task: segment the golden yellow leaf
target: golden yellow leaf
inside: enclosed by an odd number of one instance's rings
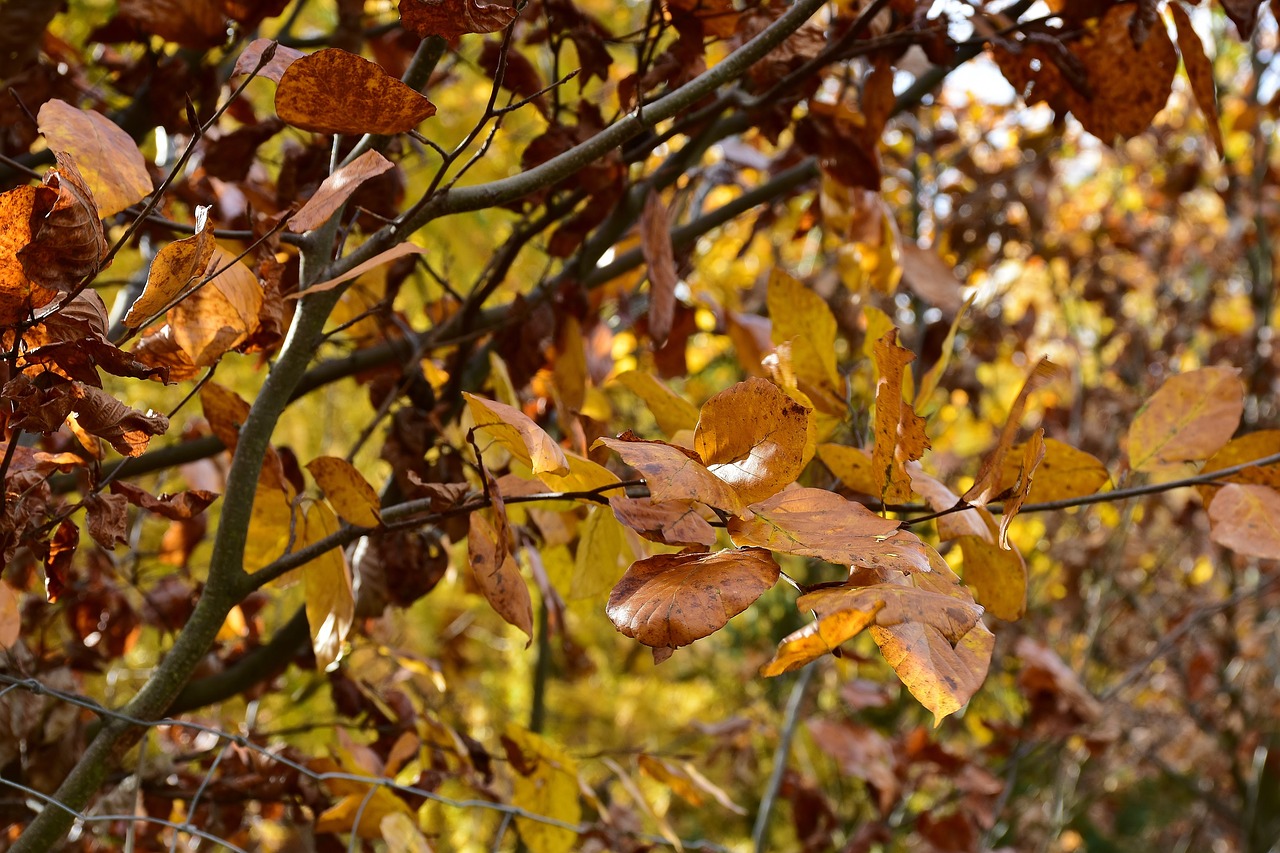
[[[0,195],[0,325],[8,326],[28,318],[34,310],[49,304],[58,296],[57,291],[32,280],[26,275],[20,254],[32,241],[31,221],[38,188],[33,186],[21,186]]]
[[[1206,459],[1224,446],[1237,428],[1243,411],[1244,389],[1236,368],[1208,367],[1173,376],[1164,383],[1139,411],[1128,431],[1128,452],[1131,470],[1148,471],[1165,464]]]
[[[551,818],[570,825],[577,825],[581,818],[577,764],[563,749],[513,723],[508,723],[504,730],[503,742],[512,771],[513,794],[511,803],[529,812]],[[566,828],[524,818],[516,817],[516,825],[522,839],[532,853],[568,853],[578,847],[578,834]]]
[[[16,643],[20,635],[21,625],[21,619],[19,609],[19,591],[6,581],[0,581],[0,649],[8,649]]]
[[[1034,367],[1015,400],[995,447],[984,459],[973,484],[964,494],[963,499],[974,506],[983,506],[995,498],[998,493],[1005,458],[1021,425],[1022,418],[1030,395],[1058,377],[1060,370],[1046,358],[1041,358]]]
[[[781,641],[773,659],[761,669],[761,675],[772,677],[801,667],[836,650],[839,646],[873,624],[877,614],[884,606],[884,602],[870,597],[849,603],[847,608],[830,611],[816,621],[790,634]]]
[[[1222,487],[1209,505],[1210,535],[1215,542],[1241,554],[1266,559],[1280,559],[1280,492],[1270,486],[1232,483]]]
[[[363,786],[364,791],[343,796],[336,804],[323,812],[316,818],[314,829],[315,834],[355,832],[360,838],[372,840],[382,838],[382,821],[392,814],[409,814],[409,807],[405,802],[385,787],[379,787]],[[354,824],[359,815],[359,825]]]
[[[879,492],[874,477],[872,456],[866,450],[832,443],[827,443],[817,446],[817,454],[824,463],[846,488],[869,495],[875,495]]]
[[[973,590],[974,598],[995,616],[1006,621],[1017,621],[1025,612],[1027,592],[1027,572],[1025,562],[1018,551],[1005,548],[990,540],[975,535],[964,535],[957,539],[963,554],[963,571],[965,584]]]
[[[55,98],[43,103],[38,114],[39,130],[45,136],[49,149],[71,153],[96,203],[100,217],[110,217],[137,202],[151,192],[154,187],[143,156],[131,137],[115,123],[99,112],[79,109],[61,100]]]
[[[523,413],[511,406],[483,398],[468,392],[464,392],[470,412],[477,428],[483,430],[494,437],[507,451],[530,467],[535,475],[546,473],[564,475],[570,472],[568,460],[560,445],[531,419]]]
[[[565,450],[564,455],[568,464],[568,473],[562,474],[543,472],[536,476],[553,492],[588,491],[620,482],[617,476],[606,468],[578,454]]]
[[[654,416],[660,429],[670,438],[683,429],[692,430],[696,427],[698,419],[698,408],[677,394],[655,377],[639,371],[629,371],[614,377],[616,381],[641,398]]]
[[[775,494],[798,477],[805,464],[804,452],[807,439],[811,412],[769,381],[752,377],[713,396],[702,407],[694,439],[694,448],[713,475],[732,486],[744,503],[756,502]]]
[[[296,127],[321,133],[362,135],[368,133],[390,135],[409,131],[436,112],[435,106],[418,92],[390,75],[375,63],[338,48],[329,48],[298,58],[288,66],[280,78],[275,97],[276,112],[281,119]]]
[[[838,399],[844,398],[844,380],[837,370],[836,357],[837,323],[825,300],[798,280],[780,269],[775,268],[768,281],[767,306],[772,324],[771,335],[775,344],[791,343],[791,366],[800,382],[815,385]]]
[[[342,548],[333,548],[300,568],[303,575],[307,617],[311,630],[313,648],[318,670],[327,671],[341,658],[343,644],[354,621],[354,601],[351,571]],[[325,504],[316,502],[307,509],[301,548],[316,542],[340,530],[337,518]]]
[[[875,358],[880,377],[877,385],[874,429],[875,439],[872,460],[877,496],[887,504],[909,502],[912,493],[911,478],[905,467],[907,462],[918,460],[930,445],[924,430],[924,422],[902,396],[903,373],[916,356],[897,344],[897,330],[893,329],[875,343]]]
[[[1280,453],[1280,430],[1261,430],[1233,438],[1207,461],[1201,473],[1206,474]],[[1225,482],[1256,484],[1280,488],[1280,461],[1261,467],[1251,467],[1221,478]],[[1209,505],[1220,487],[1206,484],[1197,486],[1203,503]]]
[[[955,351],[954,343],[961,324],[976,296],[976,292],[965,299],[956,312],[947,335],[942,344],[939,358],[925,374],[914,397],[916,407],[922,416],[927,417],[936,409],[932,399],[941,379]]]
[[[195,210],[195,232],[193,236],[177,240],[162,247],[151,263],[143,292],[130,308],[124,320],[126,326],[137,328],[168,307],[174,299],[201,280],[208,269],[217,244],[208,226],[208,206],[197,206]]]
[[[1034,477],[1046,453],[1044,439],[1044,428],[1038,428],[1031,438],[1024,446],[1017,472],[1009,495],[1003,503],[1001,519],[999,525],[999,543],[1002,549],[1009,550],[1007,527],[1016,516],[1030,491]]]
[[[206,274],[218,273],[181,301],[169,313],[169,323],[173,327],[175,340],[197,366],[205,367],[216,363],[222,355],[244,341],[258,328],[259,314],[264,298],[262,286],[253,271],[233,254],[215,244]]]
[[[387,853],[432,853],[432,848],[414,820],[407,812],[396,811],[382,817],[379,823],[379,831],[382,837],[387,843]]]
[[[243,567],[246,572],[258,571],[282,555],[293,533],[300,539],[303,532],[300,518],[295,531],[293,512],[288,494],[282,489],[271,486],[260,479],[256,491],[246,540]]]
[[[626,541],[625,531],[607,506],[595,506],[590,509],[580,528],[578,545],[576,550],[574,570],[566,597],[571,601],[595,597],[609,592],[621,577],[634,556]]]
[[[1105,466],[1092,455],[1052,438],[1045,438],[1044,442],[1045,456],[1036,469],[1026,500],[1035,503],[1068,499],[1093,494],[1111,479]],[[1025,445],[1015,445],[1005,459],[1000,480],[1001,492],[1013,487],[1017,480],[1020,463],[1019,458],[1025,451]]]
[[[365,527],[377,527],[380,523],[380,500],[377,493],[358,470],[346,460],[335,457],[321,456],[311,461],[306,466],[339,516],[350,524]]]

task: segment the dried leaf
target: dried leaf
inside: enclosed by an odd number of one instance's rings
[[[70,572],[72,559],[78,547],[80,538],[79,529],[71,519],[64,519],[59,524],[49,542],[44,561],[46,592],[49,603],[55,603],[66,589],[71,577]]]
[[[109,217],[125,209],[152,192],[153,186],[144,158],[131,137],[117,125],[99,112],[79,109],[55,97],[43,104],[38,113],[39,130],[45,136],[50,149],[72,154],[102,217]]]
[[[278,84],[287,68],[296,60],[305,56],[303,52],[281,44],[271,39],[257,38],[248,44],[237,59],[230,78],[233,83],[242,77],[252,72],[259,65],[263,53],[274,44],[275,46],[274,56],[258,71],[258,76],[269,79]]]
[[[391,135],[409,131],[436,112],[435,106],[419,93],[387,73],[375,63],[338,48],[328,48],[297,59],[285,70],[278,84],[275,99],[276,112],[281,119],[298,128],[324,133],[362,135],[367,133]]]
[[[312,643],[318,670],[327,671],[336,665],[342,654],[342,647],[353,623],[355,606],[351,571],[342,548],[333,548],[306,564],[301,570],[304,580],[307,619],[311,629]],[[317,542],[339,530],[338,520],[330,509],[322,503],[313,503],[306,511],[302,548]]]
[[[36,188],[30,221],[31,241],[16,253],[27,277],[46,288],[64,292],[72,292],[85,280],[97,273],[108,249],[96,204],[71,156],[63,152],[55,152],[57,165],[45,173],[42,186]]]
[[[1044,429],[1039,427],[1023,448],[1022,456],[1010,495],[1005,501],[1002,508],[1002,515],[999,527],[999,544],[1004,550],[1009,550],[1007,532],[1012,519],[1018,514],[1030,491],[1034,475],[1045,456]]]
[[[813,718],[807,724],[818,747],[836,761],[842,773],[866,781],[876,793],[877,804],[882,815],[887,815],[897,801],[902,787],[898,772],[894,744],[876,730],[866,726]]]
[[[200,205],[195,208],[195,232],[193,236],[177,240],[161,248],[151,263],[143,292],[130,308],[124,320],[125,325],[131,328],[138,328],[170,305],[174,299],[201,280],[209,270],[217,246],[208,224],[208,207]]]
[[[290,294],[285,297],[286,301],[298,299],[308,295],[329,290],[354,279],[378,267],[410,254],[424,254],[426,250],[414,244],[405,242],[398,244],[340,275],[308,287],[303,291]]]
[[[873,624],[877,614],[884,606],[884,602],[867,598],[846,608],[832,611],[817,620],[785,637],[780,643],[773,659],[761,669],[761,675],[771,677],[800,668],[828,654],[835,652],[839,646]]]
[[[628,371],[616,376],[614,380],[642,399],[657,422],[659,427],[669,438],[681,431],[695,429],[698,421],[698,409],[655,377],[649,374],[638,371]]]
[[[132,504],[162,517],[175,521],[190,519],[202,513],[218,496],[215,492],[204,490],[186,490],[173,495],[166,494],[156,497],[137,486],[122,480],[114,480],[109,484],[113,496],[118,496]]]
[[[1164,25],[1153,27],[1140,47],[1135,47],[1128,26],[1137,9],[1134,4],[1120,4],[1109,8],[1095,28],[1090,28],[1081,39],[1069,45],[1069,50],[1078,58],[1086,73],[1089,90],[1087,98],[1072,90],[1071,110],[1084,127],[1104,142],[1110,143],[1117,134],[1126,139],[1144,132],[1167,102],[1177,65],[1177,54]]]
[[[973,484],[963,496],[963,500],[975,506],[982,506],[995,499],[998,493],[1005,458],[1021,425],[1027,402],[1030,395],[1057,378],[1060,369],[1045,358],[1041,358],[1036,364],[1011,407],[1009,415],[999,437],[996,447],[985,457]]]
[[[600,438],[593,446],[603,445],[613,450],[629,465],[644,475],[650,490],[650,500],[655,503],[670,501],[697,501],[736,515],[742,511],[743,504],[736,490],[709,470],[691,451],[660,441],[647,441],[636,439],[628,432],[616,439]]]
[[[959,313],[964,302],[963,291],[964,284],[957,278],[953,266],[942,259],[934,249],[923,249],[907,239],[900,246],[900,260],[904,284],[925,302],[938,308],[946,317],[953,317]]]
[[[909,501],[912,493],[911,478],[905,467],[906,463],[920,459],[930,445],[924,430],[924,422],[913,410],[902,394],[903,378],[907,365],[915,359],[915,354],[897,345],[897,330],[893,329],[875,343],[874,350],[879,376],[876,393],[875,438],[872,460],[877,495],[883,502],[891,504]]]
[[[804,453],[808,431],[810,411],[769,381],[752,377],[713,396],[702,407],[694,438],[694,448],[711,472],[732,487],[746,504],[760,501],[778,492],[797,478],[806,464]]]
[[[777,581],[779,570],[769,551],[759,548],[744,548],[711,553],[688,553],[655,556],[633,564],[612,592],[605,612],[621,633],[652,647],[678,648],[710,635],[725,625],[729,619],[745,610]]]
[[[526,646],[532,642],[533,614],[530,594],[506,543],[506,537],[479,513],[471,513],[468,540],[468,556],[474,579],[480,591],[502,618],[525,633],[530,638]]]
[[[564,475],[570,472],[568,460],[560,445],[531,419],[522,412],[511,406],[464,392],[468,407],[477,428],[491,435],[512,455],[531,468],[535,476],[545,472],[558,475]]]
[[[609,504],[618,520],[647,539],[669,545],[696,545],[711,546],[716,539],[715,529],[695,510],[695,504],[688,501],[669,501],[657,503],[646,500],[615,496],[609,498]]]
[[[18,640],[21,633],[21,618],[19,606],[19,591],[6,581],[0,581],[0,650],[9,650]]]
[[[678,278],[671,239],[668,212],[658,193],[651,189],[646,198],[640,220],[641,238],[641,249],[647,265],[650,284],[650,296],[648,314],[649,331],[657,350],[663,347],[671,330],[674,315],[675,293]]]
[[[381,503],[377,493],[360,472],[346,460],[336,457],[322,456],[312,460],[305,467],[312,475],[339,516],[345,521],[353,525],[365,527],[378,527],[381,522],[380,515]]]
[[[86,527],[91,537],[97,545],[107,550],[112,550],[119,545],[128,544],[128,501],[123,495],[103,495],[94,493],[87,496],[84,500],[86,512]]]
[[[187,48],[201,50],[221,46],[227,40],[227,23],[221,0],[120,0],[118,7],[120,15],[131,21],[144,31]]]
[[[862,506],[827,490],[801,487],[786,490],[765,501],[751,505],[752,516],[748,519],[734,518],[730,520],[728,529],[735,542],[759,546],[775,551],[816,558],[842,565],[858,563],[862,551],[897,530],[900,523],[876,515]]]
[[[1264,559],[1280,559],[1280,491],[1265,485],[1241,484],[1232,483],[1222,487],[1209,505],[1210,535],[1212,540],[1238,553]]]
[[[1259,10],[1262,4],[1262,0],[1220,0],[1222,6],[1229,18],[1233,21],[1242,40],[1247,42],[1252,36],[1257,22]]]
[[[289,221],[288,230],[295,233],[302,233],[318,227],[328,220],[350,197],[366,181],[396,167],[377,151],[369,150],[356,159],[327,176],[309,200]]]
[[[399,11],[402,23],[406,30],[423,39],[433,35],[451,39],[467,33],[489,33],[504,29],[514,21],[518,14],[518,9],[512,6],[483,2],[479,0],[400,0]]]
[[[1163,465],[1205,459],[1221,449],[1235,432],[1243,412],[1244,388],[1236,368],[1208,367],[1170,377],[1138,412],[1128,431],[1128,450],[1131,470],[1148,471]]]
[[[1207,474],[1226,468],[1264,458],[1280,453],[1280,430],[1261,430],[1234,438],[1207,461],[1200,473]],[[1228,482],[1264,485],[1280,489],[1280,461],[1261,467],[1255,466],[1217,479]],[[1214,485],[1204,484],[1197,487],[1204,505],[1209,506],[1220,487]]]
[[[1205,52],[1204,44],[1194,29],[1189,15],[1180,2],[1174,1],[1167,4],[1175,23],[1178,47],[1181,54],[1185,71],[1197,104],[1208,126],[1210,138],[1220,158],[1224,157],[1224,146],[1212,64]]]
[[[75,400],[74,408],[80,427],[87,432],[105,439],[122,455],[136,457],[145,450],[151,437],[166,432],[170,423],[165,416],[152,412],[143,413],[129,407],[100,389],[77,382],[73,384]]]
[[[1110,476],[1105,466],[1092,455],[1057,440],[1049,438],[1044,440],[1045,455],[1035,471],[1035,475],[1025,500],[1036,503],[1069,499],[1093,494],[1110,481]],[[1015,445],[1006,456],[1000,480],[1000,492],[1003,493],[1013,488],[1018,479],[1019,457],[1025,453],[1025,445]]]
[[[220,272],[177,304],[169,314],[176,341],[198,367],[206,367],[216,363],[224,354],[237,346],[256,330],[264,296],[262,286],[254,272],[234,255],[221,247],[215,245],[207,273]]]

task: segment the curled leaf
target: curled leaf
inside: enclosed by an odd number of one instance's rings
[[[703,405],[694,437],[694,449],[715,476],[732,486],[744,503],[752,503],[770,497],[795,480],[803,470],[810,411],[772,383],[761,378],[751,378],[715,395]]]

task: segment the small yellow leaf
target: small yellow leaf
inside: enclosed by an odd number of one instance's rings
[[[868,596],[864,601],[849,604],[848,608],[831,611],[814,622],[785,637],[780,643],[773,659],[761,669],[761,675],[772,677],[801,667],[836,650],[839,646],[874,623],[876,615],[884,606],[884,602]]]
[[[319,670],[326,671],[336,664],[342,653],[342,647],[354,620],[354,601],[351,571],[341,548],[333,548],[302,567],[307,617],[311,629],[313,648]],[[339,530],[338,520],[324,503],[314,503],[307,509],[302,547],[317,542]]]
[[[361,838],[372,840],[382,838],[382,821],[390,815],[401,814],[408,816],[409,808],[405,802],[385,787],[377,786],[363,786],[366,791],[346,795],[336,804],[323,812],[315,819],[314,832],[320,834],[353,832]],[[354,824],[359,815],[359,826]]]
[[[627,543],[624,529],[607,506],[596,506],[591,508],[585,521],[581,524],[571,584],[566,597],[570,600],[578,600],[607,594],[623,575],[634,556]]]
[[[323,456],[312,460],[306,466],[339,516],[352,525],[367,527],[377,527],[380,523],[380,501],[376,492],[355,467],[342,458]]]
[[[670,438],[683,429],[694,430],[698,420],[698,408],[677,394],[655,377],[638,371],[629,371],[616,376],[616,381],[641,398],[654,416],[660,429]]]
[[[503,742],[511,766],[513,787],[512,804],[529,812],[551,818],[570,825],[577,825],[581,818],[577,764],[563,749],[513,723],[508,723],[504,731]],[[522,839],[532,853],[568,853],[578,847],[578,835],[573,830],[517,816],[516,825]]]
[[[511,406],[464,392],[470,412],[477,427],[492,435],[507,451],[530,467],[535,475],[546,473],[561,475],[570,473],[568,459],[559,444],[531,419],[523,413]]]
[[[837,324],[834,315],[824,299],[797,279],[779,269],[774,269],[768,282],[767,303],[772,326],[771,335],[775,344],[791,343],[791,363],[799,381],[817,386],[841,400],[844,396],[844,381],[837,370],[836,349]]]
[[[432,853],[432,848],[411,816],[407,812],[396,811],[384,816],[379,823],[379,830],[382,837],[387,843],[387,853]]]

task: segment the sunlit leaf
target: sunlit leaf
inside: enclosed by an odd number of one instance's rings
[[[876,515],[862,506],[827,490],[795,487],[749,507],[754,515],[746,519],[736,518],[730,520],[728,529],[735,542],[763,547],[778,552],[814,557],[838,564],[848,565],[858,562],[860,551],[896,531],[900,523]]]
[[[511,803],[531,813],[551,818],[566,824],[577,825],[580,819],[578,767],[573,758],[561,748],[547,740],[512,723],[508,723],[503,732],[502,740],[510,766],[513,790]],[[532,853],[568,853],[580,846],[577,833],[562,827],[517,816],[516,825],[521,838]]]
[[[996,498],[1000,488],[1005,456],[1013,445],[1014,438],[1022,425],[1022,420],[1030,395],[1056,379],[1060,374],[1059,368],[1045,358],[1041,358],[1033,368],[1012,405],[1006,422],[992,451],[984,458],[973,484],[962,497],[965,501],[975,506],[983,506]]]
[[[318,227],[328,220],[351,196],[366,181],[394,168],[392,163],[376,151],[370,150],[327,176],[316,191],[306,203],[289,221],[288,229],[295,233],[302,233]]]
[[[835,651],[842,644],[873,624],[877,614],[884,606],[884,602],[870,597],[855,601],[851,601],[847,607],[829,611],[817,620],[785,637],[780,643],[773,659],[760,670],[762,675],[772,677],[796,669]]]
[[[837,323],[825,300],[798,280],[777,268],[770,274],[767,292],[767,304],[772,325],[771,334],[775,344],[791,343],[791,365],[802,389],[809,388],[815,392],[810,395],[814,402],[830,401],[832,405],[822,406],[832,414],[843,414],[844,382],[837,369],[836,360]]]
[[[989,539],[973,535],[963,535],[956,540],[962,550],[964,583],[973,590],[974,598],[996,617],[1008,621],[1018,621],[1025,612],[1027,596],[1027,569],[1022,555],[1015,549],[1008,549]]]
[[[175,306],[170,313],[175,339],[198,367],[215,364],[221,356],[241,343],[257,328],[259,313],[264,298],[262,286],[254,272],[233,254],[220,246],[214,246],[206,275],[217,273]]]
[[[511,406],[464,392],[468,407],[477,428],[494,437],[507,451],[530,467],[535,475],[545,472],[564,476],[570,472],[568,460],[560,446],[528,416]]]
[[[399,134],[413,129],[425,119],[435,114],[437,108],[421,94],[385,72],[380,66],[355,54],[336,48],[328,48],[300,58],[291,63],[280,78],[275,95],[276,112],[281,119],[298,128],[324,133],[351,134]]]
[[[698,408],[673,391],[658,379],[649,374],[637,371],[629,371],[616,376],[614,380],[642,399],[656,420],[660,429],[670,438],[682,430],[692,430],[696,427],[698,419]]]
[[[0,581],[0,649],[8,649],[16,643],[20,635],[21,629],[21,619],[19,609],[19,592],[6,581]]]
[[[670,545],[713,545],[716,538],[715,529],[696,511],[694,503],[687,501],[669,501],[656,503],[648,500],[616,496],[609,499],[610,506],[621,523],[637,532],[646,539]]]
[[[1128,431],[1128,451],[1131,468],[1136,471],[1147,471],[1165,464],[1205,459],[1220,450],[1235,432],[1243,412],[1244,389],[1236,368],[1209,367],[1172,376],[1158,389],[1137,414]]]
[[[1094,456],[1055,439],[1045,438],[1044,443],[1045,455],[1037,467],[1026,500],[1035,503],[1069,499],[1094,494],[1111,479],[1107,468]],[[1025,445],[1014,445],[1004,459],[999,491],[1003,492],[1013,487],[1017,480],[1021,457],[1025,451]]]
[[[694,448],[712,473],[733,487],[744,502],[749,503],[765,499],[795,480],[805,465],[804,455],[810,412],[771,382],[753,377],[713,396],[702,407],[694,439]]]
[[[124,319],[125,325],[135,329],[166,308],[178,296],[199,282],[209,269],[217,245],[208,226],[208,206],[197,206],[195,210],[195,232],[193,236],[177,240],[162,247],[152,260],[143,292],[130,308]]]
[[[378,527],[381,521],[380,516],[381,503],[377,493],[360,472],[346,460],[335,457],[322,456],[312,460],[306,466],[339,516],[350,524],[366,527]]]
[[[896,328],[875,342],[874,353],[880,377],[876,388],[875,439],[872,460],[877,495],[886,503],[899,503],[911,500],[911,478],[905,467],[907,462],[918,460],[930,445],[924,430],[924,422],[902,396],[903,372],[915,358],[914,354],[897,344]]]
[[[572,600],[596,597],[608,593],[624,573],[627,565],[635,557],[627,543],[624,530],[608,507],[593,506],[579,529],[579,540],[575,554],[574,570],[566,598]]]
[[[137,202],[152,191],[152,183],[144,158],[131,137],[116,124],[101,113],[91,110],[81,110],[55,97],[41,106],[38,116],[41,131],[51,149],[71,153],[97,205],[100,216],[109,217]]]
[[[999,525],[999,544],[1003,549],[1008,550],[1008,528],[1020,510],[1031,489],[1034,477],[1046,453],[1043,428],[1039,428],[1024,446],[1010,494],[1003,503],[1001,519]]]
[[[743,505],[738,493],[733,487],[712,473],[697,457],[695,453],[665,442],[639,440],[627,433],[617,439],[601,438],[595,443],[611,448],[629,465],[644,475],[649,486],[651,500],[656,503],[668,501],[698,501],[734,514],[741,512]]]
[[[304,580],[307,620],[311,629],[312,643],[318,670],[325,671],[336,665],[342,653],[342,648],[354,620],[354,601],[351,571],[341,547],[335,547],[327,551],[300,569]],[[312,503],[306,512],[301,548],[316,543],[339,530],[338,520],[324,503]]]

